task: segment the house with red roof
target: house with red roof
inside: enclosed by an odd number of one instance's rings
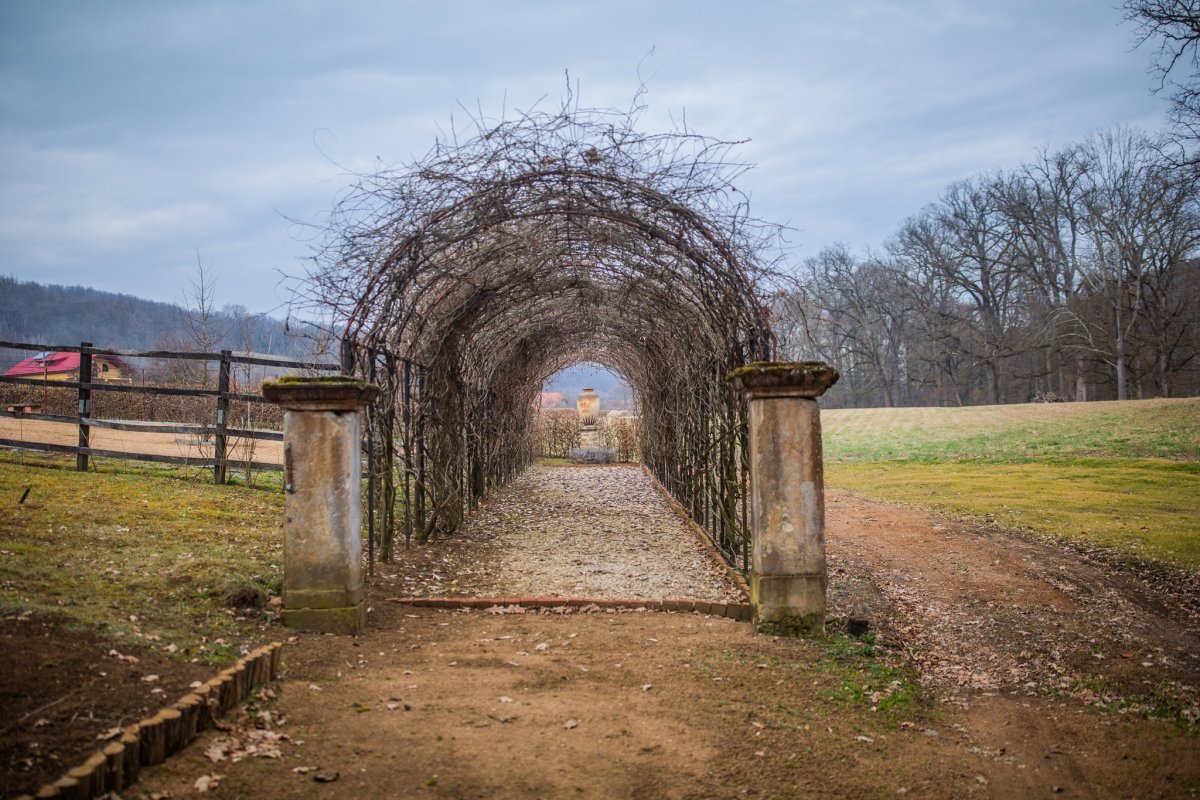
[[[41,352],[22,360],[3,374],[7,377],[42,378],[48,381],[69,381],[78,380],[80,363],[80,354],[75,352],[48,352]],[[92,354],[92,381],[119,381],[131,379],[133,374],[133,368],[122,359],[114,355]]]
[[[568,408],[565,394],[561,392],[541,392],[539,396],[538,405],[539,410],[547,409]]]

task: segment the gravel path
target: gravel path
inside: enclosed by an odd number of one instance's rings
[[[379,580],[396,594],[412,596],[562,596],[643,599],[745,600],[709,556],[698,538],[678,516],[640,468],[631,466],[539,467],[530,470],[474,511],[465,530],[442,542],[400,550],[394,565],[378,565]]]

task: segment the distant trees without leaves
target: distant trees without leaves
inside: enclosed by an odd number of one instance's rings
[[[830,402],[853,406],[1021,402],[1050,396],[1080,400],[1194,394],[1200,391],[1200,202],[1196,171],[1170,155],[1163,141],[1130,129],[1104,132],[1009,171],[973,177],[948,186],[936,201],[903,223],[881,252],[858,257],[839,243],[805,261],[798,288],[778,295],[773,310],[784,356],[815,357],[837,364],[844,378],[830,393]]]

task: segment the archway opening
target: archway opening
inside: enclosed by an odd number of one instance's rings
[[[384,384],[385,407],[374,414],[385,429],[373,444],[390,452],[374,462],[392,465],[378,475],[386,503],[403,502],[404,521],[417,541],[451,535],[474,502],[531,464],[534,420],[547,379],[578,363],[595,364],[623,378],[642,416],[640,458],[731,560],[744,559],[747,536],[746,403],[725,381],[730,369],[774,355],[769,316],[760,297],[774,291],[777,229],[754,219],[734,182],[746,167],[730,158],[732,145],[684,131],[652,136],[636,131],[633,117],[612,112],[564,110],[484,127],[466,143],[441,143],[425,158],[407,167],[363,177],[333,213],[325,246],[310,273],[311,299],[344,321],[344,339],[367,356],[356,359],[358,371]],[[404,362],[404,370],[375,371],[380,354]],[[398,490],[396,462],[405,482]]]

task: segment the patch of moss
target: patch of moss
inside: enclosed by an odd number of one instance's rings
[[[276,378],[273,383],[285,385],[296,385],[307,384],[349,386],[358,386],[365,387],[371,385],[366,381],[347,376],[312,376],[289,375]]]

